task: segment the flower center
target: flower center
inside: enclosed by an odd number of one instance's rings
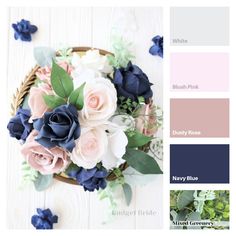
[[[90,97],[88,101],[88,105],[90,108],[94,108],[98,107],[99,101],[99,97],[97,96],[94,96]]]
[[[50,165],[52,163],[52,159],[48,157],[41,154],[36,154],[36,160],[39,165]]]

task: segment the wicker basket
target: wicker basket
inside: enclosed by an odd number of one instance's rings
[[[17,89],[15,95],[14,93],[13,100],[11,106],[11,115],[14,116],[19,107],[23,104],[25,97],[27,96],[32,85],[34,85],[35,81],[37,78],[36,73],[40,66],[36,65],[25,78],[18,89]],[[76,181],[76,180],[69,177],[64,173],[60,173],[62,174],[54,174],[54,178],[60,181],[71,184],[78,185],[79,185]],[[93,49],[89,47],[73,47],[73,52],[76,52],[82,55],[87,51],[91,49]],[[108,176],[107,179],[109,181],[115,180],[117,178],[115,174],[111,172]],[[101,55],[105,55],[109,54],[111,55],[113,54],[109,52],[101,49],[98,49]],[[121,171],[125,170],[128,166],[126,162],[119,167]]]

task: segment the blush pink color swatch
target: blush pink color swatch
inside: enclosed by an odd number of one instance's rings
[[[229,99],[170,99],[170,136],[173,137],[229,137]]]
[[[170,57],[170,63],[171,67],[170,74],[171,82],[170,87],[172,91],[228,91],[229,87],[229,58],[228,53],[172,53]]]

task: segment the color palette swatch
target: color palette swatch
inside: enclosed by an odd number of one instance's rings
[[[221,188],[222,184],[230,184],[230,147],[229,143],[230,131],[230,101],[229,97],[230,79],[229,73],[230,57],[228,48],[229,42],[229,7],[170,7],[170,62],[169,66],[170,70],[170,126],[170,184],[215,184],[219,190],[201,190],[193,188],[198,185],[193,185],[191,190],[185,190],[176,188],[170,192],[170,229],[215,229],[219,226],[223,229],[229,229],[229,209],[222,207],[226,213],[218,220],[212,215],[204,207],[211,201],[211,211],[215,212],[215,202],[219,202],[223,195],[226,203],[229,204],[229,191]],[[218,138],[223,138],[222,141],[214,142]],[[174,138],[178,138],[178,143],[177,145]]]
[[[170,57],[170,75],[171,91],[195,91],[200,92],[205,91],[207,92],[228,91],[229,87],[229,58],[228,53],[172,53]]]
[[[229,137],[229,99],[170,99],[170,137],[179,137],[183,138],[192,137]]]
[[[229,41],[229,7],[172,7],[170,10],[170,37],[171,45],[194,46],[213,46],[228,45]]]
[[[175,144],[176,145],[170,145],[170,182],[173,183],[229,183],[229,145],[221,144],[223,145],[215,144],[196,144],[192,145],[188,144],[179,145]]]

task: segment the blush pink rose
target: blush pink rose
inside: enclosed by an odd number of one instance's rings
[[[109,80],[105,78],[99,77],[100,78],[95,78],[89,82],[85,84],[84,91],[84,104],[83,109],[79,112],[80,122],[83,126],[96,126],[102,124],[108,120],[115,113],[117,105],[117,95],[116,90],[114,86]]]
[[[47,84],[51,85],[50,79],[51,73],[51,68],[48,66],[44,66],[46,67],[41,67],[37,70],[36,75],[38,78],[44,82],[48,83]],[[66,62],[65,61],[61,61],[61,62],[56,63],[63,68],[68,74],[72,74],[71,73],[74,68]]]
[[[51,68],[47,66],[43,67],[41,67],[37,70],[36,75],[40,80],[46,83],[50,84]]]
[[[30,166],[41,173],[41,174],[45,175],[62,172],[68,165],[70,163],[69,158],[66,152],[62,148],[56,147],[48,149],[41,145],[37,142],[34,140],[38,133],[36,130],[33,130],[28,137],[22,147],[21,152]]]
[[[135,119],[136,125],[136,129],[140,132],[147,136],[153,136],[157,131],[158,130],[157,125],[157,118],[155,112],[155,106],[154,108],[152,104],[144,104],[139,111],[139,116]]]
[[[103,156],[107,149],[108,141],[107,135],[105,129],[102,127],[98,126],[96,127],[84,128],[82,129],[80,137],[76,141],[76,145],[71,154],[71,158],[72,162],[79,166],[84,167],[82,168],[90,169],[96,166],[96,164],[100,162],[101,161]]]
[[[62,67],[66,72],[67,70],[68,75],[69,73],[70,75],[73,70],[74,69],[73,66],[64,61],[62,61],[57,64]]]
[[[46,112],[50,110],[46,104],[45,104],[43,96],[53,94],[53,93],[49,85],[45,83],[41,83],[38,87],[32,87],[30,90],[28,104],[31,111],[31,116],[29,120],[29,122],[33,122],[34,119],[41,118],[44,114]]]

